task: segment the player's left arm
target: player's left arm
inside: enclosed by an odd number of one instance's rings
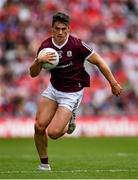
[[[111,87],[112,91],[113,94],[117,96],[121,94],[122,90],[122,88],[113,75],[109,67],[105,62],[103,59],[98,53],[94,52],[88,59],[89,62],[97,66],[104,76],[108,81]]]

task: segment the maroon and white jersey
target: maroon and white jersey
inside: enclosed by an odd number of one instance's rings
[[[51,77],[50,81],[54,88],[60,91],[67,92],[75,92],[80,90],[84,87],[89,87],[90,85],[90,78],[87,72],[85,71],[84,66],[84,61],[94,52],[93,49],[89,48],[88,45],[87,45],[79,39],[70,35],[69,36],[65,43],[60,46],[59,46],[55,44],[52,37],[49,38],[42,42],[42,43],[38,51],[38,52],[44,48],[50,48],[48,47],[55,49],[58,53],[60,58],[59,63],[55,68],[51,70]]]

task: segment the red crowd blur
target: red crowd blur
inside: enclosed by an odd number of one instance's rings
[[[94,66],[92,66],[88,63],[86,63],[86,68],[91,76],[91,88],[85,88],[84,97],[78,112],[79,115],[123,115],[138,114],[138,90],[137,86],[138,82],[138,23],[137,19],[138,11],[138,0],[90,0],[40,0],[36,1],[32,0],[1,0],[0,3],[0,117],[5,116],[35,116],[37,96],[41,93],[48,84],[50,75],[44,69],[39,77],[32,79],[29,75],[29,67],[31,63],[36,55],[36,51],[42,41],[51,34],[51,19],[54,13],[58,11],[68,13],[71,17],[71,33],[77,36],[87,43],[101,55],[110,66],[112,71],[124,89],[123,94],[119,97],[115,97],[111,94],[109,85]]]

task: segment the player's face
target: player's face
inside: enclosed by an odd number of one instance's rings
[[[55,22],[52,28],[52,32],[55,43],[59,44],[59,45],[64,43],[66,41],[69,31],[69,27],[66,25],[60,22]]]

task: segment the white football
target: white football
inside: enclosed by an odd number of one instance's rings
[[[46,62],[42,64],[42,68],[47,69],[49,70],[54,68],[58,65],[59,61],[59,56],[56,50],[52,48],[45,48],[41,50],[38,54],[38,58],[41,59],[44,55],[45,57],[46,53],[50,52],[51,53],[55,53],[56,57],[56,59],[52,61],[52,64],[51,64],[47,62]]]

